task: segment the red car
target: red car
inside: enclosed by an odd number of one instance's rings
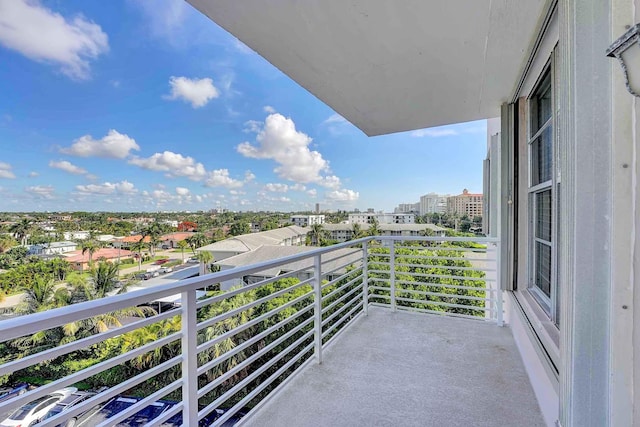
[[[161,265],[170,261],[169,259],[160,259],[155,262],[155,264],[160,265]]]

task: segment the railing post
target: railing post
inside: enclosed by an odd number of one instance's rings
[[[395,269],[395,239],[390,239],[391,243],[390,252],[390,295],[391,307],[393,311],[396,311],[396,302]]]
[[[314,258],[314,279],[313,283],[314,289],[314,325],[315,357],[318,364],[322,364],[322,300],[321,277],[321,255],[316,255]]]
[[[198,426],[198,398],[197,351],[197,320],[196,297],[196,290],[189,290],[181,293],[182,315],[182,382],[183,416],[183,424],[187,425]]]
[[[504,326],[503,313],[503,297],[501,277],[502,277],[501,264],[501,258],[500,243],[496,243],[496,305],[496,309],[497,313],[496,320],[498,326]]]
[[[363,244],[363,286],[363,311],[365,315],[368,315],[368,242],[365,241]]]

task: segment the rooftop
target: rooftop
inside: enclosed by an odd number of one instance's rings
[[[368,316],[361,316],[325,350],[322,364],[312,363],[295,376],[291,382],[248,419],[245,426],[355,426],[366,425],[389,426],[545,426],[543,419],[510,330],[482,321],[402,312],[371,306]]]

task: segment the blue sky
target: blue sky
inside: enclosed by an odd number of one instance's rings
[[[143,1],[46,1],[0,0],[0,211],[118,211],[205,210],[220,207],[236,210],[270,210],[293,211],[312,209],[318,202],[323,209],[362,209],[391,210],[399,203],[417,202],[420,195],[430,192],[458,194],[464,187],[476,193],[482,191],[482,161],[486,152],[486,125],[483,121],[369,138],[246,46],[181,0]]]

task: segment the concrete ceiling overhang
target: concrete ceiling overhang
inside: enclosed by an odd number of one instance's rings
[[[195,7],[324,102],[368,135],[377,135],[499,116],[500,105],[511,97],[524,67],[548,0],[211,0],[187,0]]]

